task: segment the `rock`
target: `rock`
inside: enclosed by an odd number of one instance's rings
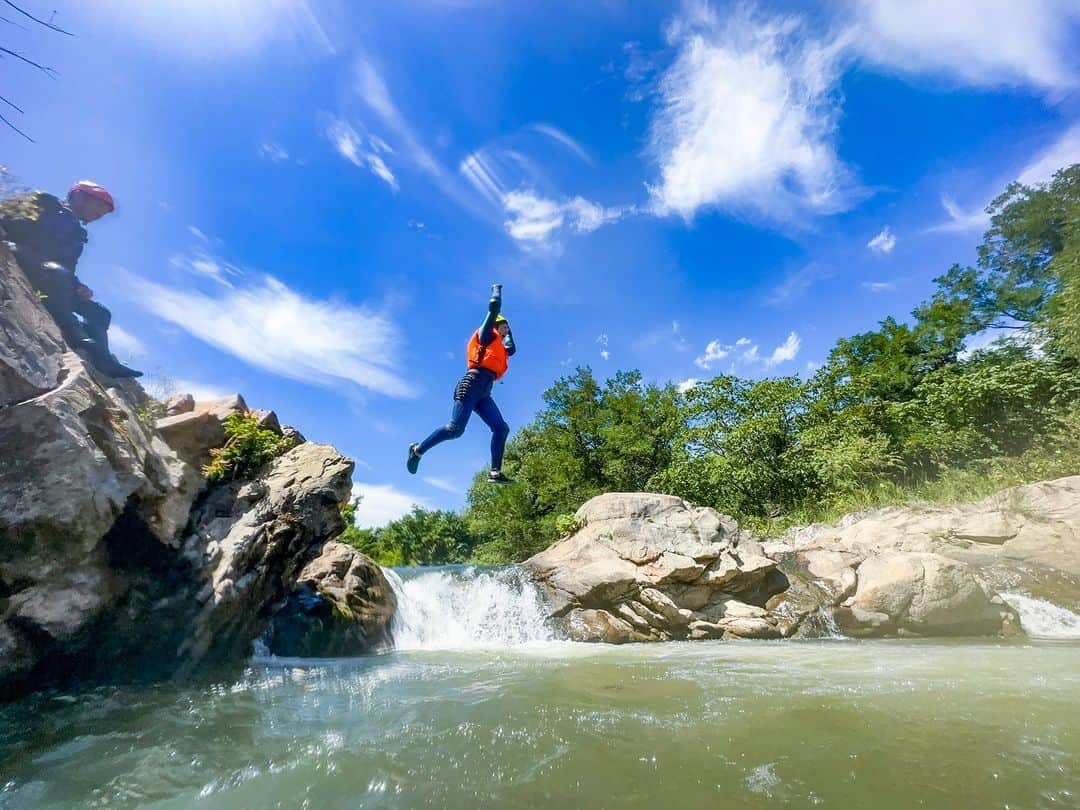
[[[265,637],[270,652],[275,655],[328,657],[356,655],[367,652],[389,643],[391,619],[396,608],[396,598],[381,569],[367,557],[346,544],[333,541],[326,544],[319,555],[303,569],[298,578],[296,589],[289,595],[286,605],[274,617]]]
[[[270,431],[278,435],[282,435],[282,428],[275,412],[271,410],[256,410],[252,412],[255,417],[257,426],[261,429]]]
[[[179,394],[167,398],[162,403],[165,418],[194,411],[195,401],[191,394]]]
[[[761,602],[756,608],[764,615],[762,605],[775,591],[776,581],[771,578],[777,564],[763,555],[761,547],[731,519],[710,509],[696,508],[673,496],[644,493],[612,493],[595,497],[580,508],[575,516],[583,528],[527,561],[526,566],[547,595],[554,619],[560,622],[572,639],[616,643],[695,637],[694,623],[714,614],[723,615],[725,605]],[[738,631],[764,633],[761,627],[740,624],[728,633]]]
[[[62,379],[64,368],[62,360],[67,348],[56,324],[43,307],[37,306],[35,293],[26,277],[18,268],[14,258],[5,243],[0,242],[0,360],[0,409],[41,395],[57,387]]]
[[[836,616],[842,629],[856,635],[863,635],[868,630],[875,634],[889,628],[915,635],[992,635],[1001,633],[1005,617],[1010,611],[994,604],[976,580],[966,564],[932,553],[885,552],[868,559],[859,566],[857,591],[844,605],[849,610]]]
[[[180,629],[182,636],[168,667],[182,675],[213,665],[243,660],[253,639],[262,635],[270,621],[273,606],[283,602],[294,589],[304,565],[345,528],[339,511],[351,492],[352,463],[328,445],[306,443],[273,460],[257,477],[259,498],[253,503],[239,497],[246,485],[235,483],[215,489],[192,513],[190,529],[183,542],[183,554],[196,571],[200,590]]]
[[[220,429],[226,415],[247,408],[239,396],[200,405],[162,421],[180,454],[143,417],[152,403],[136,381],[107,380],[66,347],[55,326],[6,250],[0,245],[0,532],[0,701],[36,689],[106,682],[219,675],[241,665],[278,606],[293,592],[302,570],[343,527],[340,510],[351,492],[352,463],[328,446],[307,443],[268,463],[251,481],[234,481],[207,489],[195,460],[220,440],[192,435],[190,419],[203,419],[206,430]],[[370,638],[390,606],[379,604],[379,584],[373,580],[360,587],[366,571],[349,566],[344,573],[342,598]],[[331,573],[313,579],[334,582]]]
[[[284,438],[289,439],[294,446],[306,442],[307,440],[301,432],[291,425],[283,425],[281,428],[281,434]]]
[[[1007,489],[973,504],[888,508],[847,516],[835,524],[802,527],[789,532],[768,545],[770,555],[776,558],[795,553],[808,566],[812,560],[837,559],[854,568],[863,560],[888,551],[937,554],[968,565],[977,575],[988,597],[996,590],[1019,590],[1074,611],[1080,610],[1080,475]],[[822,581],[838,587],[850,587],[850,577],[830,583],[835,574],[818,567]]]
[[[232,413],[246,413],[249,409],[239,393],[220,399],[194,404],[191,410],[157,419],[156,429],[171,449],[190,465],[200,468],[210,460],[210,449],[221,447],[226,442],[225,421]]]

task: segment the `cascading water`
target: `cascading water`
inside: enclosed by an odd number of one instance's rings
[[[555,636],[546,622],[546,612],[540,592],[521,569],[510,567],[486,568],[471,566],[447,566],[435,568],[384,569],[397,598],[398,606],[392,625],[394,647],[401,650],[474,649],[502,648],[555,640]]]
[[[1056,639],[1080,639],[1080,615],[1044,600],[1038,599],[1022,593],[1004,593],[1000,596],[1019,613],[1022,628],[1027,635],[1035,638]]]

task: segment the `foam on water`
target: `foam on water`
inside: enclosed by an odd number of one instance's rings
[[[1018,612],[1024,632],[1033,637],[1053,639],[1080,639],[1080,615],[1044,600],[1038,599],[1025,594],[1012,592],[1013,593],[1001,593],[1002,598]]]
[[[398,607],[392,625],[393,645],[400,650],[434,650],[506,648],[555,640],[546,622],[546,611],[539,591],[520,569],[449,566],[433,569],[386,569],[385,573],[397,597]]]

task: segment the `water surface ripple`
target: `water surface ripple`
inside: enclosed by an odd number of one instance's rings
[[[709,642],[609,647],[553,642],[500,650],[413,650],[349,660],[260,660],[239,681],[208,688],[104,688],[73,696],[37,696],[0,709],[0,807],[317,807],[321,808],[506,807],[872,807],[1023,808],[1080,806],[1080,646],[1075,642],[996,643],[824,640],[803,642]]]

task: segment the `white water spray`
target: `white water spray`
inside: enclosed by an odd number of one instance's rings
[[[395,648],[404,650],[477,649],[503,648],[553,640],[555,636],[545,622],[546,612],[539,591],[519,568],[480,568],[469,566],[397,571],[384,569],[397,598],[398,607],[391,627]]]
[[[1080,615],[1044,600],[1038,599],[1022,593],[1000,593],[1001,597],[1019,613],[1022,629],[1031,637],[1053,639],[1080,639]]]

